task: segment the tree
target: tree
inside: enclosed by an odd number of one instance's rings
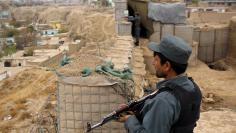
[[[3,36],[8,37],[12,37],[18,35],[19,35],[19,31],[15,29],[6,29],[4,33],[6,34]]]
[[[31,34],[34,34],[32,33],[36,31],[35,30],[33,26],[31,25],[30,24],[27,28],[27,32]]]
[[[199,0],[192,0],[193,5],[194,4],[198,4],[199,2]]]
[[[12,44],[14,45],[8,45],[3,49],[4,53],[4,55],[11,55],[17,51],[16,49],[16,45]]]
[[[29,26],[25,29],[21,30],[19,35],[17,36],[15,36],[15,40],[17,45],[17,49],[23,49],[23,47],[27,46],[31,46],[31,44],[34,44],[36,39],[36,33],[33,27],[34,26],[29,25],[31,26]]]
[[[17,49],[22,50],[24,49],[24,46],[26,46],[27,40],[23,35],[20,35],[15,37],[16,47]]]
[[[35,48],[33,47],[29,47],[31,48],[26,49],[24,52],[23,56],[33,56],[33,52]]]
[[[59,33],[64,33],[68,32],[68,30],[64,28],[63,28],[59,30]]]
[[[13,27],[19,28],[21,25],[19,21],[18,23],[14,17],[10,22],[10,25],[15,26]]]

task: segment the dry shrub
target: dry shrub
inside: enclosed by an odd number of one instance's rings
[[[26,112],[22,112],[19,118],[19,120],[23,120],[28,119],[32,117],[30,114],[31,113]]]
[[[27,108],[25,104],[17,104],[15,108],[15,110],[19,111],[20,110],[26,110]]]
[[[1,125],[0,132],[3,133],[9,133],[12,127],[12,125],[8,123],[8,124]]]
[[[46,105],[45,109],[53,109],[55,107],[50,103]]]
[[[12,85],[10,84],[13,83],[9,80],[5,80],[2,85],[2,89],[7,88]]]

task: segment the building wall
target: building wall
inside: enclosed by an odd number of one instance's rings
[[[52,57],[45,61],[41,63],[40,62],[40,66],[52,68],[56,68],[60,66],[60,62],[62,59],[64,55],[64,53],[59,53],[59,54]]]
[[[0,47],[3,46],[4,43],[8,45],[14,44],[15,43],[15,39],[13,37],[10,37],[6,38],[0,38]]]
[[[10,12],[6,10],[2,10],[1,12],[0,10],[0,19],[9,19],[11,16]]]
[[[190,14],[190,18],[191,22],[196,23],[228,23],[233,16],[236,16],[236,12],[227,12],[223,13],[209,12],[195,12]]]
[[[5,65],[9,64],[10,66],[8,67],[17,67],[26,66],[26,59],[2,59],[3,63],[3,67],[7,67]]]
[[[8,76],[8,75],[7,71],[3,71],[5,72],[0,73],[0,81],[2,81],[2,80],[7,78]]]
[[[50,22],[50,26],[54,29],[61,29],[62,27],[62,26],[60,22]]]
[[[56,29],[52,29],[48,30],[43,30],[42,33],[44,35],[54,35],[58,34],[58,30]]]

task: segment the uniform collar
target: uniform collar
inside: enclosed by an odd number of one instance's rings
[[[186,73],[182,73],[182,74],[176,76],[172,78],[163,80],[157,83],[156,86],[158,88],[160,88],[169,82],[176,83],[177,84],[181,82],[187,78],[187,74]]]

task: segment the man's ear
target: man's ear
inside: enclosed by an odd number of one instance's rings
[[[165,66],[164,70],[165,68],[165,71],[170,71],[171,69],[171,65],[169,61],[168,61],[164,64]]]

